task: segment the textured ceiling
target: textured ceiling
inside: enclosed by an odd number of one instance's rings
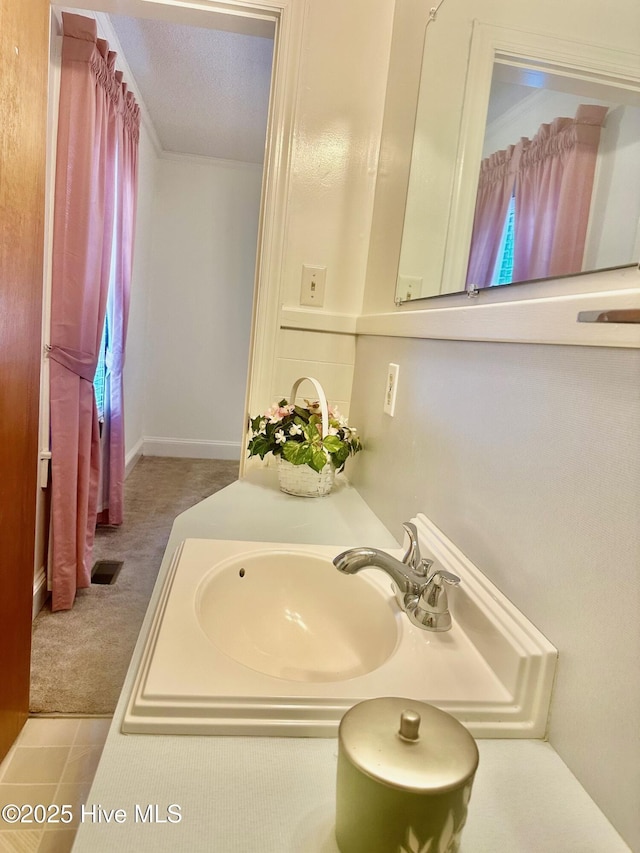
[[[263,163],[273,51],[273,39],[240,33],[172,24],[168,22],[111,15],[110,20],[164,151],[199,155],[251,163]]]

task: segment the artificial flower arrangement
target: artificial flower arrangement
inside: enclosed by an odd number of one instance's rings
[[[262,460],[269,451],[276,457],[280,456],[295,466],[307,465],[316,472],[321,472],[329,462],[338,472],[343,468],[347,458],[361,450],[362,446],[355,428],[348,426],[346,418],[334,407],[328,406],[328,434],[323,436],[320,403],[306,401],[304,406],[289,404],[283,399],[262,415],[249,419],[250,435],[248,446],[249,456],[259,456]]]

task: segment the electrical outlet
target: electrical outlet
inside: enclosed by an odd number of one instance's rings
[[[319,307],[323,307],[326,273],[326,267],[303,265],[302,270],[302,278],[300,300],[300,304],[306,306]]]
[[[385,392],[383,411],[390,416],[394,417],[399,371],[399,365],[394,363],[389,363],[386,377]]]

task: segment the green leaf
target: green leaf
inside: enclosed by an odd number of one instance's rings
[[[338,436],[333,435],[329,435],[324,438],[323,443],[324,447],[331,453],[338,453],[344,446],[343,442],[339,438]]]
[[[293,465],[310,464],[311,456],[311,446],[306,442],[299,443],[295,442],[286,442],[283,447],[283,457]]]
[[[310,442],[317,447],[322,444],[321,425],[321,418],[317,415],[312,415],[306,428],[305,429],[305,434]]]
[[[257,435],[248,443],[248,449],[251,456],[258,455],[262,459],[270,450],[270,443],[264,435]]]
[[[295,404],[294,413],[306,424],[309,420],[310,415],[308,410]]]
[[[349,449],[347,445],[342,445],[339,450],[332,454],[335,463],[339,466],[343,465],[349,455]]]
[[[308,463],[312,468],[318,472],[322,471],[327,462],[327,458],[325,452],[321,449],[313,449],[311,453],[311,458]]]

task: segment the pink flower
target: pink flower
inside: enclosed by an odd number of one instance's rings
[[[265,418],[271,423],[276,423],[292,413],[294,407],[291,405],[282,407],[274,403],[265,413]]]

